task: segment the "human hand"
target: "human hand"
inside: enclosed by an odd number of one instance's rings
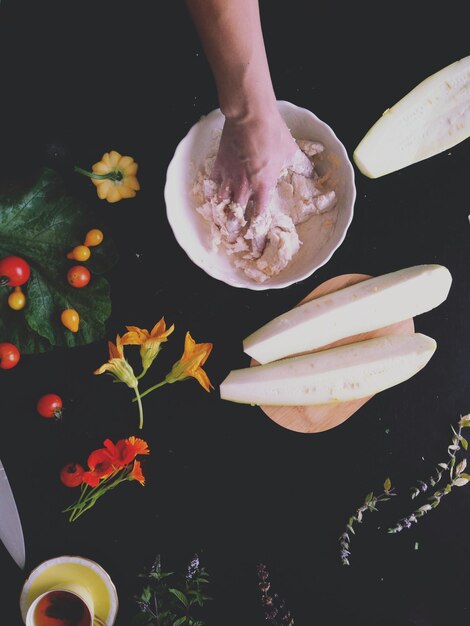
[[[249,115],[243,118],[226,118],[216,159],[211,177],[219,186],[220,200],[229,198],[234,202],[242,206],[244,210],[249,206],[246,218],[251,220],[264,214],[281,171],[293,158],[297,150],[297,146],[284,121],[276,109],[259,115]]]

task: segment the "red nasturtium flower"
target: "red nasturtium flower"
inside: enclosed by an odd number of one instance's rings
[[[104,445],[108,453],[113,464],[117,468],[121,468],[134,461],[137,455],[148,455],[150,451],[149,452],[148,444],[142,439],[133,436],[126,439],[119,440],[115,445],[110,439],[105,440]]]
[[[115,470],[115,468],[107,450],[105,449],[99,449],[92,452],[88,458],[88,464],[89,470],[83,474],[83,482],[92,487],[96,487],[99,483],[101,479],[109,477]]]
[[[84,468],[79,464],[73,463],[69,463],[62,468],[60,474],[60,480],[65,486],[73,488],[81,485],[83,481]]]
[[[97,499],[107,491],[114,488],[123,481],[137,481],[143,486],[145,481],[140,462],[135,459],[140,455],[148,455],[150,451],[147,442],[137,437],[132,436],[126,439],[121,439],[115,444],[110,439],[106,439],[103,447],[92,452],[88,458],[88,471],[84,471],[81,466],[71,464],[62,469],[61,480],[69,486],[77,486],[81,484],[81,494],[79,500],[64,510],[70,513],[69,521],[73,521],[94,504]]]

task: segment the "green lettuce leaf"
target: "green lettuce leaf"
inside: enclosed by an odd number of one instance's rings
[[[82,243],[87,230],[95,226],[89,213],[77,199],[67,194],[62,180],[57,173],[49,169],[44,169],[29,184],[5,183],[0,187],[0,258],[11,255],[17,255],[27,260],[31,267],[31,277],[27,284],[22,288],[27,298],[27,305],[23,311],[12,311],[6,302],[11,289],[6,288],[0,289],[0,341],[9,341],[17,345],[21,353],[27,354],[47,351],[56,346],[71,347],[88,344],[105,336],[105,322],[111,312],[110,288],[107,280],[98,275],[110,269],[117,259],[115,248],[106,236],[102,245],[93,248],[90,260],[84,263],[92,273],[92,279],[88,286],[82,289],[73,288],[67,283],[66,275],[68,268],[77,263],[66,258],[66,254],[76,245]],[[76,309],[80,316],[80,330],[73,334],[60,323],[60,313],[67,308]]]

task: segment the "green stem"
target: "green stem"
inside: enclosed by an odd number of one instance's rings
[[[93,506],[99,498],[107,492],[128,479],[129,472],[124,472],[112,482],[108,482],[122,471],[118,470],[110,476],[102,481],[97,487],[92,488],[85,499],[80,498],[75,505],[73,505],[65,511],[72,510],[69,521],[74,521]]]
[[[95,503],[97,499],[98,498],[92,498],[88,501],[85,501],[81,507],[74,510],[71,515],[69,519],[70,522],[74,521],[80,517],[83,513],[92,507]]]
[[[138,380],[142,379],[144,377],[148,370],[148,368],[144,368],[142,371],[136,378]]]
[[[84,483],[82,483],[81,492],[80,496],[77,502],[77,505],[81,504],[82,500],[83,501],[86,491],[87,493],[88,488],[88,484]]]
[[[138,404],[139,410],[139,429],[143,429],[143,408],[141,398],[141,393],[140,395],[137,385],[134,389],[136,398],[132,401],[136,400]]]
[[[141,398],[145,397],[147,395],[154,390],[162,386],[168,382],[165,378],[164,380],[160,382],[146,390],[142,393],[140,395]],[[136,399],[132,400],[135,401],[135,400]]]
[[[74,166],[74,171],[95,180],[111,180],[116,182],[122,180],[123,176],[121,172],[117,170],[114,170],[106,174],[98,174],[94,172],[90,172],[78,166]]]

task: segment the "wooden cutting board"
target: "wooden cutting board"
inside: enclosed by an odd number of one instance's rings
[[[325,431],[335,427],[347,420],[373,396],[369,396],[357,400],[332,404],[301,406],[272,406],[264,405],[260,407],[273,421],[287,429],[303,433],[312,433]],[[385,335],[413,334],[415,329],[413,319],[410,319],[376,330],[344,338],[312,352],[323,350],[334,347]],[[304,303],[370,278],[370,275],[356,274],[345,274],[331,279],[321,284],[303,299],[297,306]],[[252,359],[251,366],[257,366],[258,362]]]

